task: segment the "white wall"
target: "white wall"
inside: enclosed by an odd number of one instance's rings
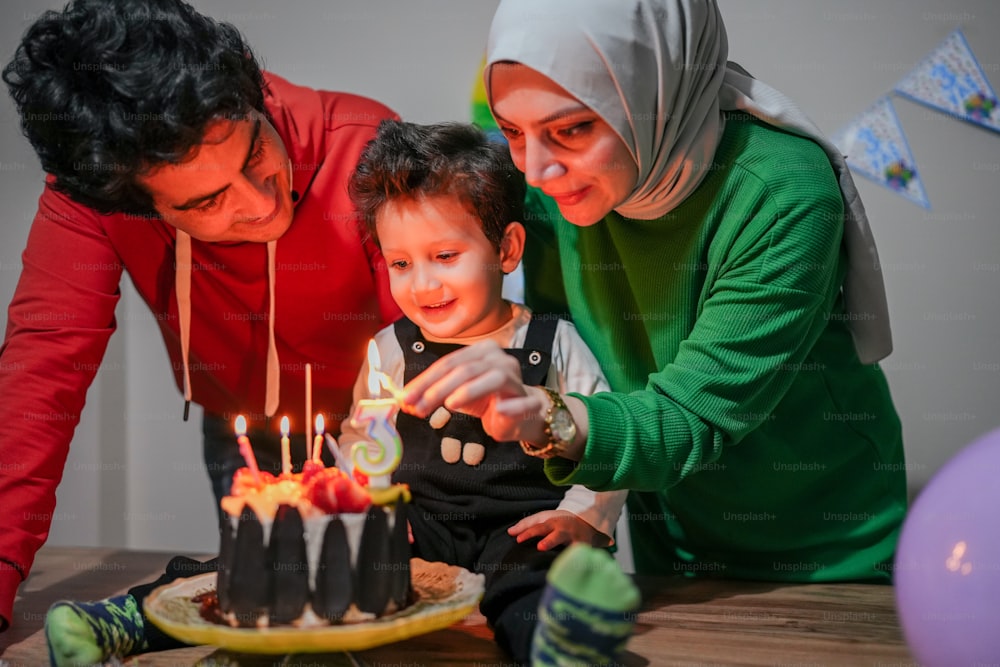
[[[884,262],[897,351],[884,363],[904,425],[912,488],[919,488],[941,464],[975,436],[1000,425],[996,397],[1000,395],[1000,273],[996,251],[1000,246],[1000,136],[901,100],[894,100],[934,209],[928,212],[862,179],[858,179]],[[198,413],[186,425],[179,420],[181,403],[156,326],[128,284],[118,313],[120,328],[88,399],[88,410],[73,442],[50,543],[123,545],[181,551],[212,551],[216,542],[210,490],[201,460]],[[299,83],[366,94],[391,105],[410,121],[467,120],[470,89],[496,0],[410,0],[289,0],[280,7],[271,0],[196,0],[193,5],[214,17],[233,22],[245,33],[267,67]],[[961,26],[994,86],[1000,87],[1000,8],[990,0],[719,0],[729,29],[731,58],[796,99],[825,131],[833,133],[882,94],[955,27]],[[20,271],[20,256],[41,184],[37,161],[20,135],[8,97],[0,95],[0,194],[4,219],[0,227],[0,303],[8,304]],[[0,14],[0,55],[6,63],[24,29],[42,10],[62,4],[43,0],[7,0]]]

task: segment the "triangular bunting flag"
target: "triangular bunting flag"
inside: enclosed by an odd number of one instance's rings
[[[1000,111],[997,107],[997,96],[970,48],[961,30],[955,30],[895,86],[895,92],[917,102],[945,112],[967,121],[1000,132]]]
[[[926,208],[930,207],[912,155],[891,102],[887,96],[883,96],[868,109],[853,119],[849,125],[834,135],[833,142],[845,154],[848,165],[852,170],[884,186]]]

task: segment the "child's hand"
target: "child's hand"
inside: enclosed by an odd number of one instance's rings
[[[540,388],[524,386],[519,363],[493,340],[485,340],[465,347],[446,355],[432,364],[403,388],[403,410],[424,419],[442,405],[452,412],[461,412],[481,419],[485,432],[499,442],[525,440],[536,442],[544,440],[544,418],[548,405],[548,398]]]
[[[537,537],[542,537],[538,544],[538,550],[545,551],[560,545],[581,542],[594,546],[607,546],[608,539],[580,517],[566,510],[552,510],[540,512],[522,519],[508,529],[508,533],[516,538],[519,543]]]

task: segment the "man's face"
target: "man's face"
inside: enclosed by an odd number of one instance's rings
[[[202,143],[194,148],[180,163],[159,165],[136,179],[150,195],[155,209],[164,221],[200,241],[265,242],[279,238],[290,226],[293,217],[289,159],[281,139],[266,118],[254,110],[242,120],[215,120],[207,126]]]

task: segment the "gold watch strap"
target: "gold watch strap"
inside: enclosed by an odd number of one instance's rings
[[[519,442],[523,452],[532,457],[547,459],[558,456],[564,452],[566,448],[564,444],[556,440],[551,431],[550,426],[552,415],[557,410],[568,410],[567,406],[559,393],[549,387],[539,386],[550,398],[550,406],[546,414],[545,422],[545,433],[548,439],[547,445],[537,446],[532,443],[523,440]]]
[[[537,447],[531,443],[521,440],[519,443],[524,453],[533,457],[545,459],[552,458],[561,453],[562,449],[558,447],[556,443],[551,442],[542,447]]]

